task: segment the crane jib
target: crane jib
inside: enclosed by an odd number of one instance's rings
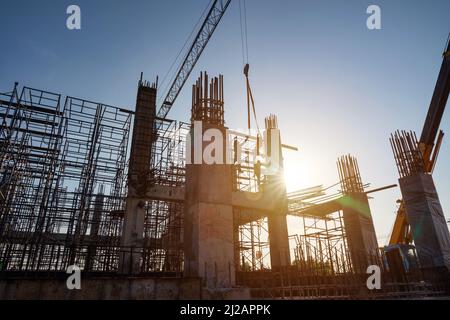
[[[444,54],[443,60],[440,71],[427,115],[419,142],[423,144],[432,146],[434,144],[449,95],[450,85],[450,43],[448,41],[446,51]]]
[[[214,0],[208,13],[191,46],[186,55],[168,92],[164,101],[157,114],[158,118],[166,118],[166,117],[192,71],[206,46],[227,9],[231,1],[232,0]]]

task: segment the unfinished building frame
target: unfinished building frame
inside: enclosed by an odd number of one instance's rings
[[[199,168],[188,167],[186,150],[193,124],[154,117],[151,132],[145,136],[150,149],[132,165],[145,168],[145,174],[136,176],[146,188],[142,196],[143,223],[142,244],[130,246],[122,244],[127,199],[130,195],[130,152],[131,126],[136,117],[134,112],[112,106],[25,87],[19,92],[17,84],[11,92],[0,96],[0,115],[2,123],[0,153],[2,160],[0,190],[0,271],[5,275],[65,272],[68,266],[75,264],[86,272],[105,275],[120,273],[121,256],[128,253],[138,264],[133,274],[153,276],[186,276],[186,197],[152,197],[153,188],[158,186],[185,192]],[[229,186],[226,212],[232,216],[229,259],[234,263],[221,270],[222,278],[217,275],[219,266],[206,266],[202,272],[216,275],[203,283],[215,286],[221,281],[227,285],[246,285],[256,290],[255,296],[335,296],[353,294],[364,284],[366,266],[376,264],[386,271],[380,256],[367,197],[356,159],[347,155],[337,161],[341,191],[329,197],[320,186],[287,194],[280,176],[264,176],[258,167],[260,140],[259,132],[253,135],[226,129],[224,119],[223,77],[209,79],[205,72],[193,87],[192,121],[202,121],[206,127],[218,127],[226,133],[233,165],[213,173],[222,177],[220,187]],[[274,226],[286,219],[287,212],[303,227],[303,232],[291,236],[291,252],[289,257],[280,258],[284,243],[273,242]],[[396,152],[400,175],[405,176],[420,172],[420,159],[412,155],[416,153],[413,149],[404,161],[405,152]],[[276,195],[278,203],[272,207],[259,204],[267,194]],[[214,195],[205,202],[207,218],[216,207]],[[266,129],[277,129],[275,116],[266,121]],[[142,90],[157,90],[141,79],[139,85]],[[223,204],[218,204],[220,218]],[[278,260],[271,255],[279,254]]]

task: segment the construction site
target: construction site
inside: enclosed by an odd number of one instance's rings
[[[136,104],[128,109],[16,84],[1,89],[0,102],[0,299],[325,299],[384,299],[438,297],[450,297],[450,234],[432,175],[444,134],[439,129],[450,90],[450,44],[447,40],[441,67],[421,134],[400,129],[385,138],[398,169],[398,184],[370,188],[355,157],[342,150],[342,157],[327,160],[336,162],[337,192],[330,193],[328,187],[318,186],[288,192],[284,180],[283,151],[298,152],[298,147],[283,142],[283,123],[273,114],[265,115],[263,128],[256,127],[256,109],[249,79],[249,64],[245,66],[248,130],[232,130],[233,124],[227,122],[227,97],[233,94],[223,89],[227,79],[219,74],[190,74],[232,0],[214,0],[182,63],[162,105],[157,105],[158,79],[147,81],[144,74],[136,75]],[[387,246],[381,246],[377,237],[369,201],[371,195],[397,186],[401,192],[395,224]],[[169,118],[169,113],[182,88],[192,92],[192,99],[187,122]],[[81,269],[82,290],[69,290],[66,285],[70,265]],[[381,284],[375,289],[367,286],[373,265],[380,274]],[[298,234],[288,234],[288,216],[301,226]]]

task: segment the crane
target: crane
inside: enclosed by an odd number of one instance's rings
[[[168,92],[157,113],[157,118],[165,119],[192,71],[205,48],[230,4],[231,0],[214,0],[203,23],[198,32],[185,57],[183,62],[180,66]]]
[[[422,155],[425,173],[432,174],[444,135],[443,131],[439,129],[440,124],[445,108],[448,99],[450,87],[450,35],[443,54],[443,59],[438,78],[435,87],[423,128],[419,142],[419,149]],[[390,240],[388,245],[405,244],[411,244],[412,240],[412,235],[406,217],[406,213],[403,201],[400,199],[400,203]]]

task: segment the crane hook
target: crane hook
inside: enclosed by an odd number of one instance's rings
[[[248,78],[249,67],[250,67],[248,63],[247,63],[244,68],[244,75]]]

